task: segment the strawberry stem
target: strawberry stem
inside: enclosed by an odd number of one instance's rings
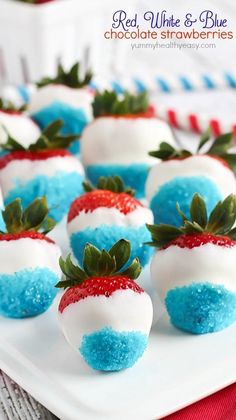
[[[2,212],[3,219],[6,225],[7,233],[16,234],[21,232],[32,231],[36,232],[41,231],[41,233],[46,234],[53,229],[55,225],[55,221],[48,216],[49,210],[46,197],[36,198],[24,211],[21,204],[21,199],[19,198],[16,199],[5,207],[6,208]]]
[[[104,178],[103,176],[98,179],[97,184],[94,188],[93,186],[89,181],[83,182],[83,185],[85,192],[91,192],[95,190],[106,190],[111,191],[117,193],[125,193],[130,195],[133,196],[135,195],[135,190],[131,189],[130,187],[126,187],[121,177],[117,176],[111,177],[113,176],[105,177]]]
[[[227,236],[236,241],[236,229],[233,227],[236,220],[236,195],[232,194],[227,197],[222,201],[220,201],[212,211],[208,219],[207,214],[205,200],[198,194],[194,194],[190,207],[190,220],[186,217],[179,207],[177,202],[177,210],[183,221],[183,225],[179,228],[169,225],[162,224],[158,225],[147,225],[147,229],[151,232],[152,238],[152,242],[148,243],[150,246],[161,247],[169,243],[180,236],[186,234],[190,235],[193,234],[199,234],[210,233],[219,236]]]
[[[80,285],[89,278],[94,277],[101,277],[112,276],[120,274],[126,276],[130,279],[137,279],[141,272],[141,266],[137,258],[133,260],[130,266],[126,267],[131,255],[131,247],[129,241],[122,239],[114,244],[108,252],[104,249],[100,250],[91,244],[87,244],[84,249],[83,268],[78,265],[77,266],[72,263],[70,254],[64,261],[61,257],[59,262],[62,271],[66,278],[55,285],[58,288],[63,288],[72,287],[76,285]]]
[[[100,116],[107,115],[120,115],[135,114],[142,113],[147,111],[149,105],[149,101],[147,92],[144,92],[137,95],[132,95],[127,91],[120,95],[114,91],[105,90],[102,94],[98,92],[95,96],[92,106],[93,108],[93,113],[95,118]]]

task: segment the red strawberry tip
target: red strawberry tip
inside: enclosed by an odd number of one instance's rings
[[[102,296],[108,298],[115,292],[119,290],[131,290],[139,294],[145,291],[139,286],[134,281],[123,275],[114,275],[116,276],[100,277],[92,277],[86,280],[80,285],[71,287],[65,291],[60,301],[58,309],[61,314],[67,306],[72,304],[89,297]]]

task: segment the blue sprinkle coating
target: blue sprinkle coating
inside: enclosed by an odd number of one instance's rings
[[[58,280],[57,275],[47,268],[37,268],[35,269],[26,269],[16,272],[13,274],[0,274],[0,314],[6,317],[13,318],[22,318],[36,316],[46,311],[52,303],[57,293],[55,286]]]
[[[32,115],[33,120],[38,124],[41,129],[43,129],[49,124],[58,119],[64,120],[64,125],[61,130],[61,134],[67,135],[76,134],[80,134],[88,123],[88,119],[83,109],[81,108],[77,108],[66,103],[58,101],[54,101],[48,106],[43,108],[37,112]],[[77,154],[80,148],[80,142],[76,140],[75,146],[73,142],[69,149],[72,153]]]
[[[178,328],[196,334],[210,333],[222,330],[236,321],[236,293],[229,291],[222,285],[217,285],[205,282],[203,283],[195,283],[189,286],[180,287],[170,290],[167,294],[165,301],[168,313],[170,317],[172,324]]]
[[[70,152],[71,153],[74,155],[79,155],[80,153],[80,140],[74,140],[70,145],[68,148],[68,149]]]
[[[111,327],[106,327],[93,333],[83,336],[81,347],[79,349],[82,356],[89,366],[96,370],[105,371],[117,371],[132,367],[143,354],[147,346],[148,340],[148,336],[138,331],[124,332],[115,332]]]
[[[216,184],[208,178],[204,176],[196,176],[192,177],[175,177],[170,181],[161,186],[159,190],[152,199],[150,205],[152,212],[153,210],[155,224],[170,224],[176,226],[182,226],[182,220],[177,211],[176,204],[178,202],[181,209],[187,217],[190,217],[189,209],[192,198],[195,193],[198,193],[205,199],[208,215],[215,206],[222,198],[222,196]]]
[[[143,244],[151,240],[150,232],[147,230],[146,226],[137,227],[127,226],[129,227],[110,225],[101,225],[96,228],[86,228],[85,230],[73,233],[70,238],[70,242],[74,255],[81,265],[83,261],[83,253],[85,245],[89,242],[100,249],[104,249],[109,250],[119,239],[125,238],[131,242],[131,255],[129,263],[135,258],[138,257],[142,266],[145,266],[149,261],[153,253],[153,248]]]
[[[140,163],[135,164],[125,165],[118,164],[94,165],[87,166],[86,171],[87,177],[95,186],[100,176],[113,176],[117,175],[121,177],[126,185],[136,190],[136,198],[143,198],[145,194],[145,185],[148,174],[150,167],[148,164]]]
[[[21,184],[20,180],[15,180],[16,187],[9,192],[4,202],[7,204],[19,197],[21,198],[23,207],[28,206],[35,198],[45,196],[47,197],[49,208],[51,209],[49,215],[57,222],[61,220],[68,212],[71,204],[74,199],[83,193],[83,188],[82,184],[84,177],[80,174],[76,172],[65,172],[59,171],[52,178],[44,175],[39,175],[23,185]]]

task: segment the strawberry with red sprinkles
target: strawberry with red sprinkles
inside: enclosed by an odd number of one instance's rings
[[[84,247],[88,241],[98,248],[110,249],[113,243],[120,239],[125,238],[131,242],[132,251],[131,258],[138,257],[142,266],[144,266],[150,261],[152,250],[143,243],[150,240],[150,235],[146,228],[146,223],[153,223],[153,216],[151,210],[146,207],[134,197],[134,191],[125,185],[120,177],[117,176],[113,177],[100,177],[97,184],[94,188],[89,182],[84,182],[85,193],[73,201],[69,210],[67,228],[73,253],[77,260],[82,264]]]
[[[101,93],[98,91],[92,104],[94,119],[84,130],[81,137],[81,155],[82,161],[85,167],[88,179],[94,184],[96,184],[100,176],[112,176],[119,175],[124,181],[128,185],[135,189],[137,197],[142,198],[144,195],[144,187],[147,175],[150,168],[156,162],[153,157],[148,156],[148,151],[159,145],[164,137],[172,144],[176,144],[171,130],[166,123],[156,118],[154,108],[150,103],[148,96],[146,92],[134,95],[127,91],[120,95],[114,91],[106,91]]]
[[[61,254],[59,247],[50,239],[46,235],[55,226],[55,222],[48,215],[49,211],[46,198],[37,198],[23,211],[20,199],[15,200],[6,206],[2,213],[6,228],[6,231],[0,231],[0,238],[0,315],[12,318],[22,318],[34,316],[46,311],[53,301],[56,295],[55,282],[61,279],[61,274],[58,260]]]
[[[19,144],[16,140],[9,136],[8,141],[3,147],[9,152],[7,155],[0,157],[0,181],[3,191],[4,201],[6,205],[18,197],[22,200],[23,207],[25,207],[38,196],[46,196],[50,209],[50,215],[58,222],[65,218],[69,209],[71,203],[82,191],[82,183],[84,179],[84,172],[81,163],[68,151],[64,149],[78,137],[76,136],[63,136],[59,133],[63,125],[63,121],[57,120],[47,127],[41,134],[37,141],[26,148]]]
[[[154,255],[151,264],[151,275],[152,281],[160,297],[164,302],[173,325],[183,330],[197,334],[210,333],[224,329],[236,321],[236,293],[235,270],[236,248],[236,230],[235,226],[236,218],[236,195],[231,194],[222,201],[218,202],[208,218],[206,204],[202,197],[195,193],[191,203],[189,211],[189,219],[177,204],[177,210],[182,220],[182,226],[178,227],[166,224],[154,225],[147,225],[148,229],[152,235],[152,240],[149,244],[159,249]]]
[[[140,275],[141,267],[137,257],[127,266],[130,259],[131,247],[128,241],[121,239],[108,250],[100,250],[91,244],[87,244],[84,251],[83,267],[74,265],[69,255],[66,260],[60,259],[60,267],[65,276],[55,287],[66,289],[60,301],[58,309],[59,313],[59,320],[66,339],[73,348],[78,351],[86,363],[93,369],[104,371],[117,371],[132,367],[143,354],[148,344],[148,338],[152,322],[153,312],[151,299],[141,287],[134,281]]]
[[[233,137],[231,132],[218,137],[213,141],[210,137],[210,131],[207,130],[202,137],[195,153],[193,153],[188,150],[178,150],[166,142],[161,142],[159,150],[148,153],[153,157],[158,158],[158,163],[152,167],[149,173],[146,184],[146,196],[149,202],[154,215],[155,224],[165,223],[177,226],[181,226],[181,219],[175,207],[177,200],[185,214],[189,217],[189,208],[191,200],[194,194],[198,193],[204,198],[208,214],[209,214],[219,200],[223,199],[231,193],[236,193],[236,181],[235,177],[236,165],[236,154],[231,152],[233,144]]]

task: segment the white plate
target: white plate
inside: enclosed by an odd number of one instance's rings
[[[236,324],[220,333],[198,336],[183,333],[170,325],[166,315],[162,316],[152,330],[149,347],[143,358],[131,369],[117,373],[101,373],[93,371],[84,363],[80,356],[71,349],[64,339],[57,323],[56,301],[48,312],[36,318],[21,320],[0,319],[0,368],[33,396],[61,419],[66,420],[118,420],[122,419],[149,420],[163,417],[232,383],[236,380]]]

